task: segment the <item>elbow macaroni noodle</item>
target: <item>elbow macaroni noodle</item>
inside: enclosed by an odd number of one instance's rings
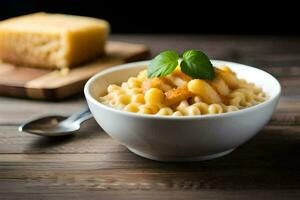
[[[221,68],[215,68],[216,76],[212,81],[197,79],[193,79],[182,73],[178,67],[172,74],[159,78],[148,79],[146,70],[141,71],[136,77],[130,77],[127,82],[123,82],[120,86],[116,85],[109,85],[107,89],[107,94],[99,98],[100,102],[111,107],[118,109],[136,113],[161,115],[162,116],[188,116],[199,115],[216,114],[232,112],[259,104],[267,99],[267,97],[263,90],[252,83],[248,83],[246,80],[237,78],[236,74],[225,66]]]

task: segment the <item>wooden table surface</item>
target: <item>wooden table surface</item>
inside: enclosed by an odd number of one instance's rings
[[[54,113],[69,114],[78,110],[86,103],[82,95],[60,102],[48,102],[0,97],[0,199],[108,199],[181,199],[300,199],[300,66],[300,38],[292,37],[216,36],[136,35],[114,35],[111,39],[123,41],[144,43],[149,46],[154,54],[165,49],[176,49],[180,51],[193,48],[205,51],[212,58],[239,62],[259,67],[271,73],[279,79],[284,89],[276,112],[267,126],[255,137],[229,155],[215,160],[190,163],[161,163],[141,158],[129,152],[126,148],[115,141],[99,128],[94,120],[89,120],[75,136],[52,139],[17,132],[17,128],[23,121],[41,115]]]

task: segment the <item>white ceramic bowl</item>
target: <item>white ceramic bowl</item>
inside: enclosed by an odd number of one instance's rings
[[[254,83],[265,91],[270,97],[267,101],[255,106],[234,112],[214,115],[173,117],[169,116],[160,116],[131,113],[111,108],[98,102],[97,98],[106,91],[108,85],[113,84],[120,83],[127,80],[130,76],[136,76],[139,71],[146,68],[148,61],[138,62],[123,65],[108,69],[93,76],[85,85],[84,92],[90,109],[94,117],[98,123],[110,136],[118,141],[134,153],[150,159],[162,161],[198,161],[211,159],[225,155],[229,153],[255,135],[269,120],[278,102],[281,90],[279,82],[271,75],[259,69],[244,65],[231,62],[213,60],[212,62],[214,66],[226,65],[236,72],[239,78],[243,78]]]

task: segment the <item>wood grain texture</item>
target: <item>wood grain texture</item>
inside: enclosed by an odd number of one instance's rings
[[[143,45],[120,42],[114,42],[110,41],[107,45],[106,50],[106,55],[100,58],[72,69],[67,74],[57,70],[51,70],[16,66],[5,63],[0,63],[0,95],[3,95],[19,97],[25,97],[34,99],[55,100],[60,100],[75,94],[81,92],[85,83],[91,76],[104,69],[109,67],[131,61],[146,59],[149,55],[148,49]]]
[[[31,101],[23,99],[16,99],[4,97],[0,98],[0,199],[110,199],[203,199],[300,199],[300,138],[300,38],[251,37],[217,36],[178,36],[174,35],[154,36],[137,36],[112,36],[114,40],[143,43],[150,47],[153,53],[166,49],[175,49],[179,50],[196,48],[204,50],[213,58],[235,61],[259,67],[271,73],[278,78],[283,88],[283,92],[277,109],[268,125],[256,136],[227,156],[210,161],[189,163],[164,163],[148,160],[137,156],[131,153],[123,146],[111,138],[98,126],[94,120],[89,120],[75,136],[52,139],[17,132],[17,126],[25,120],[49,113],[60,113],[67,115],[80,109],[85,103],[83,96],[79,95],[61,102]]]

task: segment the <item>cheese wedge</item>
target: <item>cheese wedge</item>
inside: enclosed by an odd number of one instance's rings
[[[37,13],[8,19],[0,22],[0,60],[7,62],[29,66],[54,69],[59,68],[69,68],[90,60],[104,54],[105,46],[105,42],[108,36],[109,30],[109,26],[108,22],[104,20],[87,17],[58,14]]]

